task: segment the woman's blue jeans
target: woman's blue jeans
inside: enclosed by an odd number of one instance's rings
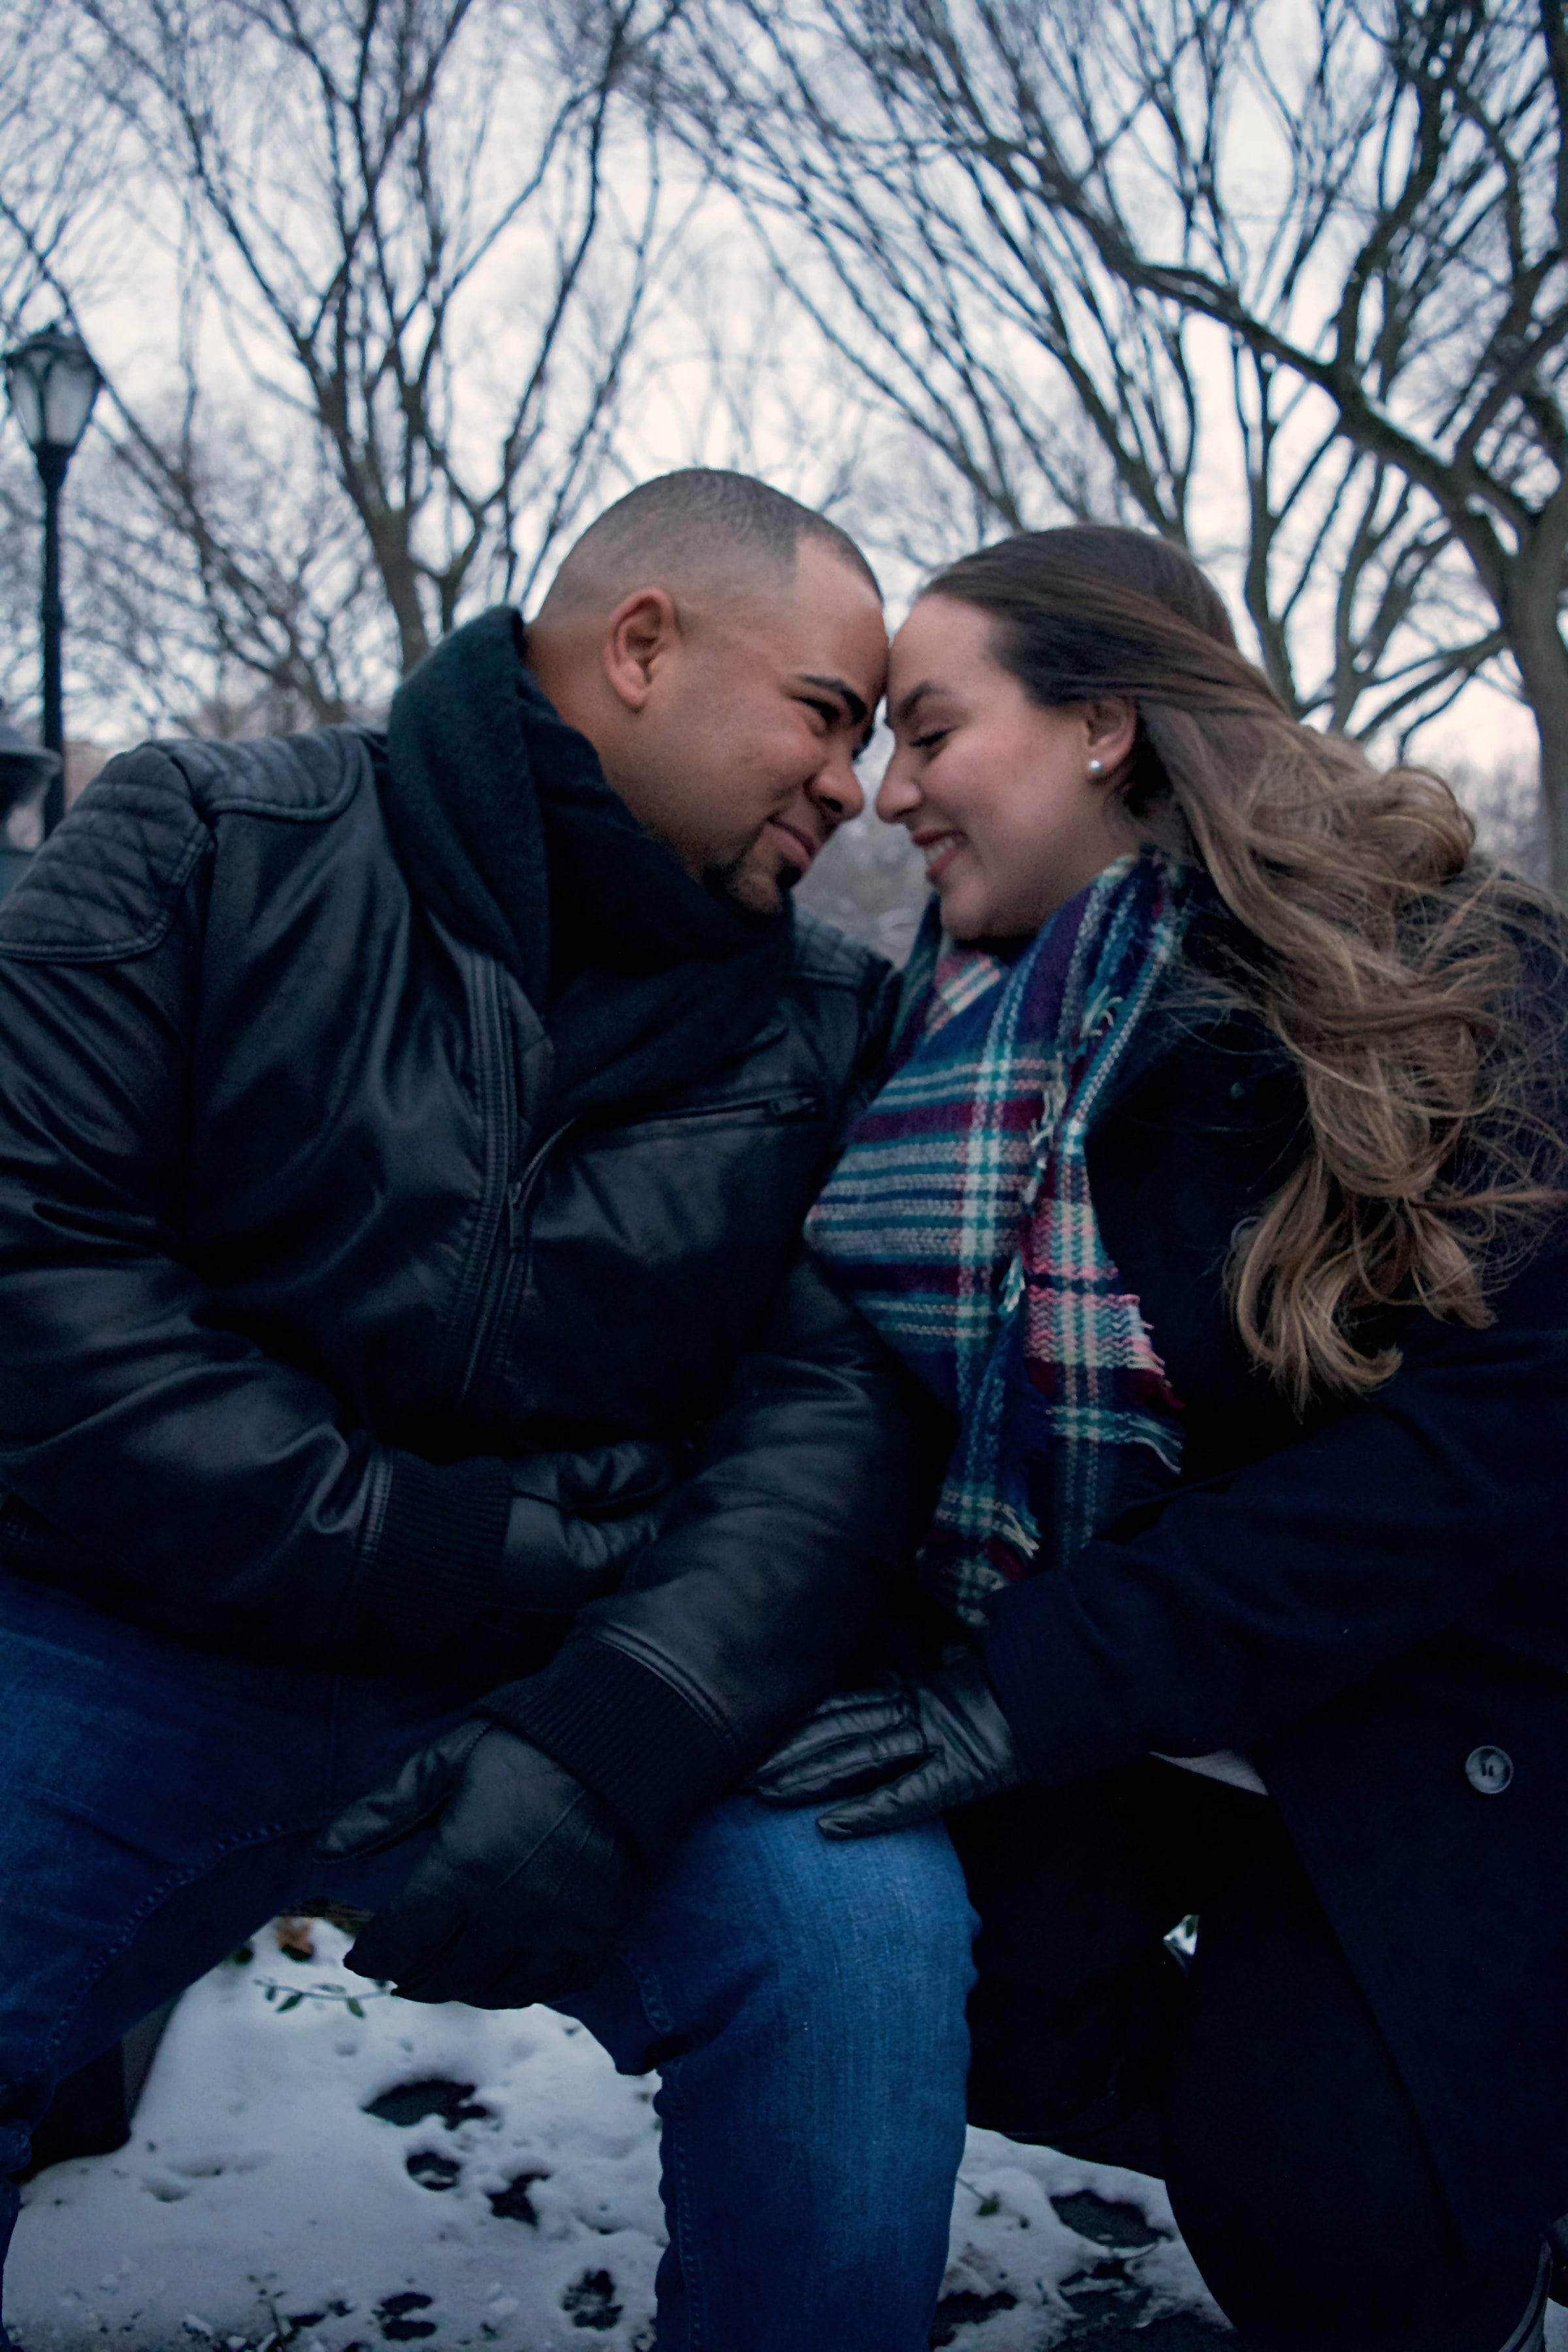
[[[659,2065],[668,2251],[658,2273],[658,2352],[923,2352],[943,2268],[954,2176],[962,2149],[972,1919],[958,1864],[940,1826],[841,1846],[822,1838],[810,1813],[777,1813],[738,1797],[710,1810],[651,1889],[642,1916],[606,1977],[568,2006],[627,2073]],[[231,1950],[266,1917],[317,1897],[373,1909],[401,1884],[419,1849],[331,1866],[313,1860],[312,1838],[347,1800],[376,1784],[465,1713],[468,1688],[306,1671],[207,1654],[121,1622],[72,1597],[0,1575],[0,2256],[16,2217],[15,2175],[55,2084]]]

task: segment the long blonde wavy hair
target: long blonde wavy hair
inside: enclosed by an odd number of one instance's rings
[[[960,600],[994,616],[993,655],[1042,706],[1127,698],[1138,710],[1137,742],[1119,786],[1128,813],[1152,838],[1204,866],[1238,929],[1223,976],[1226,992],[1258,1015],[1291,1055],[1306,1096],[1306,1146],[1289,1180],[1235,1238],[1228,1276],[1235,1317],[1247,1349],[1300,1412],[1315,1399],[1368,1393],[1397,1369],[1399,1351],[1375,1335],[1379,1310],[1412,1304],[1476,1328],[1493,1319],[1488,1295],[1562,1209],[1564,1148],[1561,1107],[1563,925],[1553,900],[1477,859],[1473,824],[1438,777],[1413,768],[1376,769],[1354,743],[1297,724],[1237,646],[1223,603],[1190,559],[1157,537],[1108,527],[1076,526],[1016,536],[966,557],[929,582],[926,593]]]

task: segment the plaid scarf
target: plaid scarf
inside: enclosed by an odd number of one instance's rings
[[[889,1078],[859,1123],[808,1222],[807,1234],[842,1287],[960,1422],[958,1437],[919,1567],[922,1581],[964,1621],[985,1624],[989,1594],[1042,1566],[1065,1564],[1129,1502],[1171,1485],[1180,1466],[1180,1409],[1138,1307],[1103,1247],[1089,1192],[1085,1144],[1095,1113],[1179,944],[1188,895],[1184,873],[1155,852],[1120,860],[1048,922],[1016,964],[945,940],[933,901],[907,972]]]

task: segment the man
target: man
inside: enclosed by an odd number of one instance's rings
[[[0,1005],[8,1060],[0,1129],[0,2126],[9,2173],[52,2085],[277,1910],[321,1895],[376,1912],[353,1962],[418,2000],[567,2005],[628,2069],[660,2063],[670,2249],[660,2273],[660,2347],[910,2352],[925,2339],[958,2147],[968,1925],[952,1853],[936,1831],[836,1859],[812,1825],[728,1792],[852,1660],[923,1515],[930,1446],[890,1359],[795,1252],[797,1228],[882,1045],[888,975],[870,957],[788,914],[787,891],[861,797],[852,764],[881,689],[885,641],[877,587],[858,550],[826,521],[744,477],[691,471],[634,490],[584,535],[528,631],[504,608],[457,632],[396,696],[384,736],[349,727],[282,741],[153,747],[111,764],[0,913]]]

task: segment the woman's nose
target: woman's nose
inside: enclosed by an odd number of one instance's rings
[[[920,789],[903,768],[900,752],[895,751],[887,767],[877,795],[876,813],[880,821],[890,824],[904,822],[921,805]]]

